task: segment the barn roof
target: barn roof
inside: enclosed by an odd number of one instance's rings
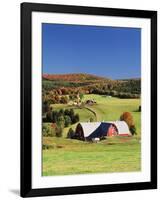
[[[116,126],[116,127],[118,131],[118,133],[119,135],[124,134],[131,134],[129,130],[129,128],[126,122],[124,121],[110,121],[112,122],[107,122],[113,124]]]
[[[107,131],[112,123],[116,128],[117,128],[118,132],[119,135],[123,134],[127,134],[131,135],[131,134],[128,127],[127,123],[124,121],[109,121],[107,122],[83,122],[79,123],[81,126],[83,130],[84,136],[86,138],[91,138],[104,136],[104,133],[106,136]]]
[[[88,137],[90,135],[97,129],[98,129],[98,128],[101,124],[101,122],[80,122],[82,123],[78,123],[82,126],[84,134],[84,137]]]

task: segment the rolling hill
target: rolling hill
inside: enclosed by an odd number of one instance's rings
[[[110,80],[110,79],[103,77],[98,76],[90,74],[80,73],[74,73],[72,74],[43,74],[43,79],[47,80],[58,81],[63,80],[61,81],[74,82],[80,82],[89,81],[87,82],[92,81],[105,81]]]
[[[93,91],[92,93],[99,94],[110,94],[107,92],[112,91],[121,92],[135,94],[140,94],[141,92],[141,80],[140,78],[122,79],[118,80],[114,80],[107,78],[90,74],[80,73],[74,73],[72,74],[43,74],[43,89],[48,90],[58,89],[63,88],[78,88]]]

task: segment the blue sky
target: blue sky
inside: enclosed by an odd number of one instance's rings
[[[84,73],[93,74],[110,78],[115,79],[128,78],[132,78],[141,77],[141,29],[137,28],[127,28],[94,26],[74,25],[52,24],[43,24],[42,27],[42,57],[43,73],[57,74],[70,73]]]

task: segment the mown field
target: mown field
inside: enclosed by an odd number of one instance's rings
[[[135,123],[137,130],[137,136],[129,137],[118,137],[108,138],[107,140],[103,140],[98,143],[92,143],[75,140],[67,139],[66,135],[70,127],[64,129],[62,138],[50,137],[43,137],[43,144],[50,146],[50,149],[43,150],[43,176],[61,175],[76,174],[93,173],[110,172],[118,172],[137,171],[141,169],[140,162],[140,150],[141,146],[140,144],[141,132],[140,134],[141,126],[140,121],[141,113],[137,111],[140,104],[140,99],[121,99],[98,95],[84,95],[83,101],[86,101],[88,99],[94,99],[96,102],[96,104],[91,106],[87,105],[82,108],[61,104],[52,104],[53,109],[58,110],[62,108],[73,108],[75,112],[79,114],[81,122],[88,122],[91,116],[95,121],[105,121],[118,120],[121,114],[126,111],[131,112],[134,118]],[[76,124],[71,126],[75,128]]]

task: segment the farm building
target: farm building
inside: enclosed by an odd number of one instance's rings
[[[86,101],[86,104],[91,105],[96,104],[96,101],[92,99],[90,99]]]
[[[79,123],[76,128],[75,131],[75,135],[77,139],[84,140],[91,140],[94,138],[102,138],[107,136],[107,137],[119,135],[120,136],[131,136],[131,134],[129,130],[128,125],[123,121],[116,121],[112,122],[93,122]]]

